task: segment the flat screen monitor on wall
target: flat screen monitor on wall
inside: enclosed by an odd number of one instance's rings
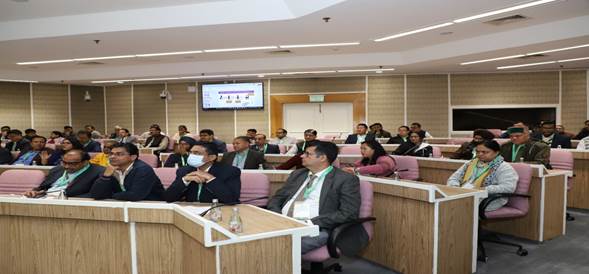
[[[202,84],[202,106],[203,110],[243,109],[263,109],[264,105],[263,82],[253,82],[251,83],[214,84]]]
[[[521,121],[532,127],[539,124],[542,121],[556,121],[556,107],[531,107],[529,108],[454,108],[452,111],[452,125],[453,131],[470,131],[481,128],[492,129],[505,129],[517,122]]]

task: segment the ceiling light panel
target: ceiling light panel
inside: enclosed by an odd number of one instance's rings
[[[556,1],[558,0],[542,0],[540,1],[535,1],[519,5],[506,8],[488,12],[476,15],[463,18],[457,19],[452,22],[456,23],[461,23],[478,19],[495,15],[509,12],[522,9],[545,4]]]

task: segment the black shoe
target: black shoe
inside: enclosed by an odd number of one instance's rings
[[[568,213],[566,213],[566,221],[574,221],[575,219],[575,217],[574,217]]]

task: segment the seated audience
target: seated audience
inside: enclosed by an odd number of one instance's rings
[[[99,165],[100,166],[107,167],[109,164],[109,156],[113,146],[118,143],[114,140],[105,140],[103,144],[102,152],[94,156],[90,161],[91,164]]]
[[[102,136],[100,132],[97,131],[93,125],[85,125],[84,127],[86,131],[90,133],[92,139],[102,139],[103,136]]]
[[[545,144],[552,148],[570,148],[572,147],[570,138],[556,133],[555,122],[553,121],[545,121],[541,123],[540,131],[532,136],[533,140],[539,141]]]
[[[0,129],[0,143],[5,143],[9,142],[8,133],[10,132],[11,128],[8,126],[2,126]]]
[[[23,138],[22,133],[20,130],[15,129],[8,131],[8,137],[10,141],[6,144],[5,148],[11,152],[20,151],[24,151],[30,149],[30,143],[28,139]]]
[[[21,151],[16,160],[11,164],[16,165],[43,165],[43,163],[46,163],[50,156],[54,151],[45,147],[46,143],[46,138],[42,136],[34,136],[32,139],[30,149],[25,151]]]
[[[433,154],[433,148],[428,144],[423,142],[426,135],[424,131],[420,131],[418,132],[411,132],[409,138],[410,142],[404,143],[399,146],[392,154],[399,155],[404,155],[420,157],[431,157]]]
[[[52,131],[49,138],[48,137],[47,144],[57,144],[55,145],[61,144],[64,138],[63,137],[62,133],[58,131]]]
[[[422,127],[420,123],[415,122],[413,123],[412,123],[410,127],[412,133],[413,132],[418,132],[422,131],[425,132],[426,139],[427,138],[433,138],[433,136],[427,131],[422,129]]]
[[[110,165],[106,167],[105,171],[96,181],[92,187],[90,193],[92,198],[97,199],[111,199],[131,201],[150,200],[162,200],[162,196],[164,189],[162,184],[152,168],[144,162],[138,159],[139,155],[139,150],[135,145],[127,143],[123,144],[119,143],[114,145],[111,151],[109,159]]]
[[[383,127],[381,123],[375,123],[371,125],[370,128],[371,133],[376,137],[374,138],[392,138],[391,133],[383,129]]]
[[[191,147],[197,144],[197,141],[192,138],[188,136],[181,137],[178,145],[176,148],[174,153],[169,155],[169,156],[164,164],[164,167],[177,167],[175,168],[187,166],[187,160],[189,156],[190,150]]]
[[[401,144],[409,142],[409,138],[410,128],[407,126],[400,126],[398,129],[398,134],[394,137],[390,138],[387,142],[387,144]]]
[[[202,129],[204,130],[200,130],[199,135],[200,141],[206,143],[212,143],[216,145],[217,149],[220,153],[224,153],[228,151],[227,150],[226,143],[220,140],[215,138],[213,130],[209,129]]]
[[[568,132],[566,131],[564,126],[562,125],[556,125],[556,130],[557,134],[559,134],[567,137],[571,139],[572,140],[575,136],[575,134],[570,132]]]
[[[78,140],[73,137],[66,137],[62,142],[61,146],[56,149],[45,162],[42,162],[43,165],[56,166],[60,164],[64,155],[69,151],[75,149],[79,150],[83,150],[83,146]]]
[[[167,150],[169,142],[169,138],[166,136],[161,134],[161,128],[158,126],[152,126],[150,129],[150,137],[147,138],[145,142],[145,147],[149,148],[153,148],[153,150],[154,154],[159,155],[160,152],[164,152]]]
[[[201,202],[210,203],[213,199],[217,199],[222,203],[235,203],[239,202],[241,186],[240,176],[241,170],[235,167],[223,163],[217,162],[218,152],[216,146],[210,143],[200,143],[190,147],[190,153],[188,157],[188,165],[178,169],[176,179],[164,193],[164,199],[168,202],[182,201],[193,202]]]
[[[586,120],[584,123],[585,127],[581,129],[579,133],[576,135],[574,139],[579,140],[589,136],[589,120]]]
[[[6,149],[0,146],[0,165],[4,165],[9,164],[14,160],[12,154]]]
[[[121,143],[129,143],[136,144],[138,141],[136,136],[130,135],[130,134],[129,130],[125,128],[121,128],[118,132],[118,136],[114,139],[118,142]]]
[[[95,165],[89,163],[90,156],[81,150],[77,149],[72,149],[63,155],[63,160],[61,160],[59,165],[51,169],[43,182],[39,186],[23,194],[27,197],[33,198],[40,197],[45,195],[58,196],[60,191],[64,191],[64,194],[68,197],[89,197],[89,193],[92,186],[104,171],[103,167]]]
[[[291,155],[294,154],[294,156],[289,159],[285,162],[276,167],[276,169],[284,170],[288,170],[294,168],[298,169],[303,167],[302,162],[301,156],[304,152],[306,148],[316,142],[317,135],[317,131],[312,129],[308,129],[304,131],[304,141],[298,143],[292,146],[287,153]]]
[[[284,145],[296,144],[297,141],[296,138],[291,137],[287,136],[288,131],[282,128],[278,128],[276,132],[276,138],[271,140],[270,141],[269,143],[277,145],[283,144]]]
[[[264,154],[280,154],[280,150],[278,145],[268,144],[267,142],[266,135],[262,134],[256,134],[255,138],[255,142],[252,146],[251,144],[251,149],[262,152]]]
[[[117,125],[115,125],[114,128],[113,133],[112,133],[107,137],[110,139],[115,139],[119,136],[119,132],[122,128],[121,126]]]
[[[62,135],[64,137],[75,137],[75,132],[74,134],[73,127],[71,126],[67,126],[67,125],[63,127],[64,129]]]
[[[589,150],[589,136],[580,140],[577,146],[577,150]]]
[[[473,132],[473,138],[471,142],[467,142],[463,143],[459,149],[455,152],[453,154],[450,158],[455,159],[459,159],[468,160],[476,158],[476,149],[475,151],[476,146],[480,144],[486,140],[494,140],[494,134],[485,129],[478,129]]]
[[[100,152],[102,151],[100,143],[96,141],[92,140],[90,132],[84,130],[80,130],[77,134],[78,141],[82,144],[83,148],[84,151],[88,153],[95,152]]]
[[[375,138],[373,134],[368,132],[368,127],[365,123],[361,123],[356,126],[356,133],[354,134],[348,135],[347,140],[346,138],[345,144],[360,144],[367,140],[374,140]]]
[[[357,176],[352,175],[332,166],[338,155],[338,148],[334,143],[317,141],[305,148],[302,158],[304,168],[292,172],[283,187],[279,189],[269,202],[268,209],[275,212],[319,226],[320,232],[318,236],[302,238],[301,250],[303,254],[320,247],[326,244],[331,230],[341,224],[358,219],[361,202],[359,180]],[[359,233],[349,234],[356,241],[366,241],[366,234]],[[344,253],[347,246],[339,245]]]
[[[499,144],[493,140],[485,140],[476,146],[476,151],[477,157],[464,164],[464,165],[451,175],[446,184],[452,186],[473,189],[485,189],[489,195],[500,193],[514,193],[519,178],[517,173],[510,164],[506,163],[503,157],[499,154],[500,148]],[[500,198],[490,203],[485,211],[493,211],[499,209],[508,202],[508,198]]]
[[[361,149],[362,159],[355,162],[353,167],[348,167],[342,169],[345,171],[354,174],[380,176],[388,176],[394,172],[395,164],[393,158],[388,155],[380,143],[375,140],[370,140],[362,143],[360,149]]]
[[[234,139],[233,142],[234,151],[224,153],[221,162],[228,165],[231,165],[240,169],[257,169],[261,167],[264,167],[265,163],[264,154],[260,152],[249,149],[250,144],[249,141],[249,137],[245,136],[239,136]]]
[[[510,162],[525,162],[535,164],[542,164],[549,168],[550,168],[550,147],[543,143],[535,141],[530,138],[529,130],[526,128],[516,127],[512,127],[508,129],[508,131],[510,137],[510,141],[502,145],[500,151],[505,161]]]
[[[254,128],[250,128],[252,129],[248,129],[245,136],[247,136],[249,139],[251,144],[252,143],[253,145],[255,138],[256,133],[257,135],[257,130]]]
[[[188,134],[190,133],[185,125],[179,125],[178,128],[178,132],[174,134],[175,135],[171,138],[177,142],[179,142],[180,138],[185,136],[189,136]]]
[[[24,138],[28,140],[28,141],[32,141],[32,138],[35,136],[37,136],[36,130],[31,128],[25,130],[25,134]]]
[[[517,127],[524,128],[528,128],[528,127],[524,122],[520,121],[519,121],[515,123],[510,127]],[[501,134],[499,138],[500,138],[504,139],[509,138],[509,134],[507,130]]]
[[[150,132],[149,130],[145,132],[140,135],[139,138],[141,140],[145,140],[151,136],[151,130]],[[155,127],[162,128],[157,124],[153,124],[148,128]],[[160,133],[165,136],[166,136],[166,133],[162,132]]]

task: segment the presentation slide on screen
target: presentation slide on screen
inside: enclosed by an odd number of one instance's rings
[[[263,104],[264,100],[263,95],[263,83],[236,83],[234,84],[211,84],[203,85],[202,90],[202,100],[204,109],[228,109],[251,108],[263,108]]]

